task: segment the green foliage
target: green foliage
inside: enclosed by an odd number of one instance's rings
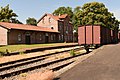
[[[9,56],[9,52],[7,48],[5,51],[0,51],[0,56]]]
[[[3,56],[4,56],[4,52],[1,52],[0,50],[0,57]]]
[[[75,56],[75,52],[73,48],[71,51],[70,49],[70,54],[71,56]]]
[[[101,25],[105,27],[107,27],[114,30],[115,29],[117,29],[120,23],[114,16],[114,14],[108,11],[108,10],[103,3],[95,2],[91,2],[89,3],[85,3],[82,7],[78,6],[72,10],[72,8],[70,7],[60,7],[53,12],[54,15],[64,14],[68,14],[70,17],[70,19],[74,26],[74,29],[77,31],[79,25]]]
[[[9,52],[7,48],[4,54],[8,56],[9,56]]]
[[[19,52],[20,55],[26,54],[23,52]]]
[[[20,76],[22,77],[26,77],[27,75],[27,73],[21,73]]]
[[[12,18],[12,23],[22,24],[24,24],[15,18]]]
[[[60,7],[54,11],[53,14],[54,15],[58,15],[67,14],[71,17],[70,18],[72,22],[73,12],[71,7]]]
[[[71,44],[69,43],[50,43],[46,44],[32,44],[28,45],[26,44],[12,45],[1,46],[0,48],[0,52],[5,52],[5,51],[7,48],[10,53],[13,52],[24,50],[28,49],[29,48],[43,47],[52,46],[60,45]]]
[[[78,17],[77,16],[78,12],[82,9],[80,8],[82,7],[78,6],[76,8],[75,7],[73,12],[74,14],[72,18],[72,22],[74,26],[74,30],[76,30],[77,32],[78,26],[79,24],[80,26],[80,21]]]
[[[35,25],[36,27],[37,23],[37,20],[34,18],[29,18],[26,20],[26,24],[31,25]]]
[[[16,13],[14,13],[12,9],[9,8],[9,5],[8,5],[4,7],[1,7],[0,10],[0,22],[9,22],[18,23],[22,23],[20,21],[15,18],[18,17]]]
[[[82,25],[101,25],[105,27],[112,28],[110,29],[114,29],[118,28],[119,24],[119,21],[117,20],[116,19],[113,14],[114,13],[110,13],[103,3],[95,2],[90,2],[92,3],[87,3],[82,6],[80,10],[80,7],[78,11],[78,8],[76,12],[75,10],[74,17],[74,21],[75,19],[74,24],[75,26]]]

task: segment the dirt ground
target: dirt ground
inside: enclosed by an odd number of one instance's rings
[[[95,53],[96,54],[92,56],[83,61],[71,69],[67,71],[61,75],[60,75],[58,80],[120,80],[120,44],[116,44],[112,45],[108,45],[104,47]]]

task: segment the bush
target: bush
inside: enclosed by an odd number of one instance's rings
[[[73,48],[71,51],[70,49],[70,54],[71,56],[75,56],[75,52]]]
[[[7,56],[9,56],[9,52],[8,49],[6,49],[5,54]]]
[[[22,77],[26,77],[27,75],[27,73],[21,73],[20,76]]]
[[[4,56],[4,52],[0,52],[0,56]]]
[[[9,52],[7,48],[5,51],[0,52],[0,56],[9,56]]]
[[[20,55],[26,54],[23,52],[19,52]]]

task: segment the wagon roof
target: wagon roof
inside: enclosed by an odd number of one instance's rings
[[[91,25],[87,24],[89,25],[80,25],[77,27],[89,26],[93,26]],[[102,26],[98,24],[94,24],[96,25],[92,25],[95,26]]]

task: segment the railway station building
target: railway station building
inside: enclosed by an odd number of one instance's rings
[[[0,22],[0,45],[4,45],[19,44],[30,44],[45,43],[49,43],[66,42],[72,42],[73,40],[73,26],[69,21],[70,19],[68,15],[67,14],[56,16],[55,16],[51,14],[44,14],[39,20],[37,26],[28,25],[24,24],[19,24],[3,22]]]

